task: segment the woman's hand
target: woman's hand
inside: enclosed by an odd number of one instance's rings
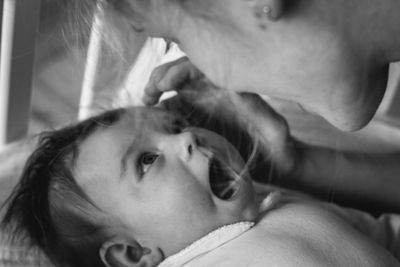
[[[236,94],[231,97],[236,111],[252,132],[259,141],[265,153],[278,170],[278,172],[286,176],[292,176],[299,161],[299,149],[298,151],[299,142],[294,139],[291,135],[289,129],[286,119],[278,113],[261,97],[257,94],[244,92],[242,93]]]
[[[204,78],[204,75],[189,61],[187,57],[183,57],[176,60],[162,65],[154,69],[145,90],[143,101],[146,105],[154,105],[158,103],[160,98],[163,93],[170,91],[178,91],[186,87],[185,85],[190,82]]]

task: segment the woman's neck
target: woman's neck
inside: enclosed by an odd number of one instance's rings
[[[364,57],[370,57],[371,63],[382,66],[392,62],[400,60],[400,18],[399,14],[400,6],[400,2],[396,0],[383,0],[379,1],[373,0],[363,0],[362,2],[358,0],[312,0],[307,2],[308,9],[314,9],[309,12],[316,14],[320,13],[322,22],[324,19],[329,23],[336,26],[339,30],[348,35],[349,40],[353,41],[353,45],[358,46],[360,53],[364,53]]]
[[[375,36],[376,46],[376,50],[382,50],[382,56],[386,61],[386,63],[390,63],[396,61],[400,61],[400,18],[399,14],[400,10],[400,1],[394,0],[381,0],[379,1],[372,1],[375,3],[370,5],[376,10],[370,10],[370,24],[375,27],[371,33],[371,39]],[[370,27],[367,23],[366,28]]]

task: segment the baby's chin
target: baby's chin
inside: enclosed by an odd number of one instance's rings
[[[226,224],[239,222],[242,221],[255,221],[258,216],[258,205],[256,201],[254,189],[251,180],[246,178],[240,180],[236,194],[232,198],[225,200],[219,199],[218,204],[219,208],[222,208],[223,212],[227,213],[229,220]]]
[[[248,183],[243,187],[245,187],[243,191],[244,199],[243,204],[244,206],[242,212],[244,219],[248,221],[255,221],[258,216],[258,212],[259,208],[257,203],[256,200],[255,193],[252,182],[248,180]]]

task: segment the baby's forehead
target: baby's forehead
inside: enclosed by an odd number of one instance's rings
[[[121,119],[117,124],[119,126],[129,127],[133,127],[139,129],[149,129],[151,128],[158,129],[177,122],[178,121],[184,121],[183,117],[175,113],[170,112],[159,108],[141,107],[134,107],[136,108],[131,108],[127,110],[127,111]]]
[[[98,165],[95,163],[101,160],[106,160],[110,156],[116,157],[123,153],[129,145],[144,141],[152,132],[159,132],[167,130],[168,126],[180,118],[180,117],[169,112],[159,109],[142,107],[141,109],[136,107],[128,109],[121,119],[117,122],[111,125],[99,125],[98,129],[95,131],[79,144],[78,154],[77,159],[78,163],[84,161],[86,167],[89,165]]]

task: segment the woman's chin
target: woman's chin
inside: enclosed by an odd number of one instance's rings
[[[326,110],[320,113],[329,123],[340,130],[345,131],[355,131],[359,130],[363,128],[371,121],[375,114],[379,106],[380,101],[374,101],[372,102],[366,102],[362,103],[360,102],[352,104],[342,104],[332,105],[332,108],[330,110]]]

